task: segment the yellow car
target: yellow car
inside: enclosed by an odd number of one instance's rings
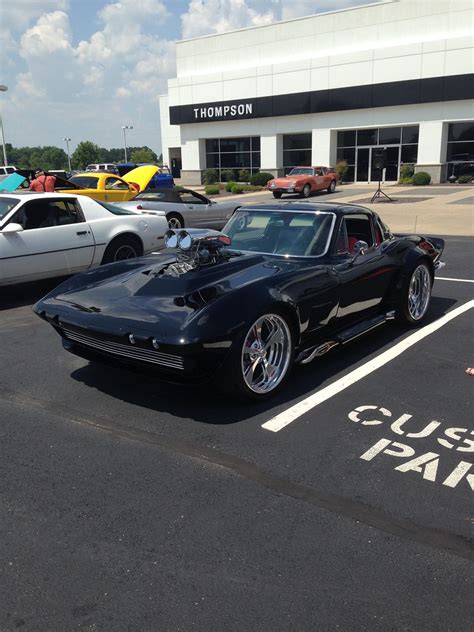
[[[146,188],[153,177],[160,169],[155,166],[141,166],[130,171],[122,177],[117,176],[113,174],[104,172],[99,172],[95,173],[91,172],[79,173],[70,178],[68,182],[75,186],[69,188],[60,186],[55,189],[58,192],[74,192],[80,195],[84,195],[100,201],[114,202],[127,201],[134,197],[139,192]]]

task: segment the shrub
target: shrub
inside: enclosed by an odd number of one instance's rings
[[[465,175],[461,175],[457,180],[458,183],[463,184],[467,184],[471,183],[474,179],[474,174],[463,174]]]
[[[218,184],[207,184],[205,187],[205,193],[208,195],[215,195],[220,193],[220,190]]]
[[[265,186],[269,180],[273,179],[275,175],[265,172],[260,172],[253,174],[250,179],[251,184],[254,185]]]
[[[218,181],[218,171],[215,169],[208,169],[203,172],[202,181],[204,182],[202,183],[207,185],[217,183]]]
[[[232,180],[227,182],[226,181],[225,189],[227,192],[231,192],[232,188],[236,183]]]
[[[413,184],[413,177],[411,176],[407,177],[401,177],[399,181],[400,184]]]
[[[249,182],[251,177],[250,171],[246,169],[243,169],[239,171],[239,181],[242,182]]]
[[[402,164],[400,168],[400,181],[403,182],[412,177],[414,173],[414,169],[413,165],[409,164]]]
[[[426,185],[430,184],[431,180],[431,175],[426,172],[421,171],[414,174],[412,179],[413,183],[413,185],[419,186]]]
[[[232,186],[231,191],[234,194],[240,194],[244,192],[244,186],[245,185],[236,183]]]
[[[262,189],[262,187],[260,186],[254,185],[244,184],[244,191],[261,191]]]
[[[221,180],[222,182],[226,182],[233,181],[234,179],[234,174],[233,170],[229,169],[225,169],[221,171]]]
[[[335,174],[336,172],[338,182],[343,182],[348,171],[348,165],[346,160],[341,160],[336,163],[335,170]]]

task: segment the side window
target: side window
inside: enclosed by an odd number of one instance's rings
[[[344,218],[347,228],[348,244],[349,253],[353,253],[355,244],[358,241],[365,241],[370,248],[374,245],[374,241],[372,233],[371,221],[368,215],[361,213],[350,215],[346,215]]]
[[[105,189],[120,190],[128,190],[129,188],[128,184],[117,178],[111,177],[110,177],[106,179],[105,188]]]
[[[196,196],[189,192],[182,192],[181,191],[180,196],[182,203],[189,204],[198,204],[202,205],[206,203],[204,199],[201,198]]]
[[[343,219],[340,225],[339,230],[337,236],[335,247],[335,254],[342,254],[349,253],[348,239],[347,228],[345,220]]]
[[[315,168],[315,174],[316,176],[320,176],[324,175],[324,173],[322,169],[321,168],[317,168],[316,170]]]
[[[71,200],[60,200],[56,202],[52,205],[56,208],[56,217],[57,223],[54,225],[64,225],[75,224],[83,221],[82,215],[78,208],[77,203]]]
[[[21,224],[24,230],[29,230],[41,228],[46,228],[77,223],[83,221],[81,213],[75,201],[71,200],[36,200],[27,203],[15,213],[10,222]]]

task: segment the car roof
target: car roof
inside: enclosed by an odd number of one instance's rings
[[[330,212],[338,214],[347,214],[360,211],[374,213],[370,209],[360,206],[352,204],[307,202],[289,201],[288,202],[278,203],[259,203],[242,206],[238,209],[239,211],[252,209],[257,210],[292,211],[304,211],[313,212],[317,211],[324,212]]]
[[[32,199],[37,198],[41,199],[48,198],[54,199],[68,197],[77,198],[77,194],[63,193],[44,192],[22,191],[15,191],[11,193],[7,192],[1,192],[0,197],[16,198],[21,199],[24,197],[27,197]]]

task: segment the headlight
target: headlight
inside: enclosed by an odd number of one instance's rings
[[[191,248],[192,242],[192,237],[187,231],[183,230],[178,233],[177,238],[177,243],[179,247],[183,250],[187,250]]]
[[[173,248],[177,247],[178,243],[178,235],[172,230],[168,230],[165,234],[165,246],[168,248]]]

